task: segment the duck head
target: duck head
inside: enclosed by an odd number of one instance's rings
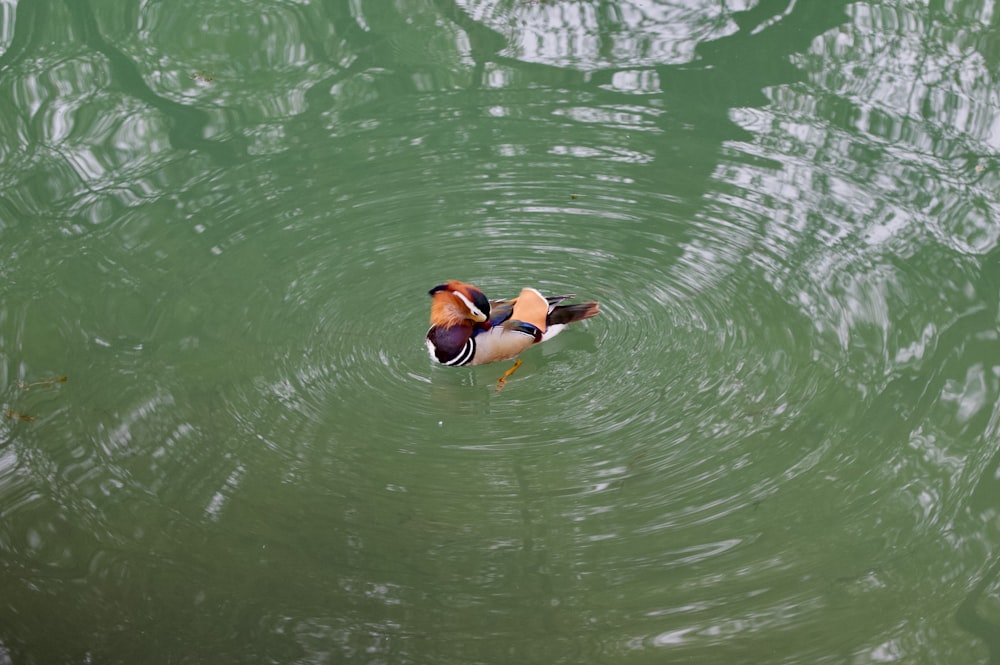
[[[483,292],[471,285],[455,280],[451,280],[430,290],[429,294],[433,299],[430,320],[432,326],[448,327],[468,323],[481,323],[486,321],[490,312],[489,302]]]

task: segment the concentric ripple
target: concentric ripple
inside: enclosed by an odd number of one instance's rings
[[[825,372],[795,361],[811,354],[809,336],[798,333],[808,323],[747,260],[756,228],[732,226],[721,233],[717,219],[678,195],[650,195],[638,164],[600,157],[606,150],[560,150],[561,140],[575,131],[556,114],[531,117],[531,103],[521,107],[544,140],[536,144],[498,146],[469,136],[405,141],[431,132],[435,109],[420,106],[407,124],[361,130],[355,140],[373,156],[346,172],[338,167],[303,178],[310,187],[333,182],[322,198],[302,196],[303,205],[280,223],[290,242],[265,249],[265,223],[238,231],[242,239],[217,242],[237,253],[268,256],[268,276],[244,298],[257,304],[246,324],[275,365],[235,398],[229,409],[243,419],[258,417],[291,432],[293,441],[331,436],[343,445],[373,445],[368,436],[428,457],[460,455],[463,450],[494,457],[522,448],[529,455],[561,452],[574,458],[573,471],[547,489],[558,496],[588,491],[650,474],[668,473],[671,478],[719,478],[746,461],[746,442],[809,409]],[[433,366],[422,347],[431,286],[451,277],[473,282],[494,297],[511,296],[524,285],[602,302],[602,315],[525,354],[525,364],[501,393],[493,385],[508,364],[464,370]],[[720,515],[773,493],[779,477],[790,477],[817,461],[813,442],[788,452],[782,469],[765,468],[747,478],[745,490],[719,507]],[[684,501],[683,491],[697,492],[701,484],[678,482],[660,501]],[[468,153],[480,153],[481,169],[470,174],[460,167]],[[358,417],[373,424],[360,435],[353,423]],[[286,197],[299,198],[293,172]],[[532,413],[531,429],[522,428],[524,413]],[[239,258],[226,271],[246,271]],[[627,143],[626,130],[609,131]]]

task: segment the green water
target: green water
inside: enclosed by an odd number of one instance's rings
[[[1000,663],[1000,100],[1000,10],[992,0],[846,2],[839,0],[450,3],[0,0],[0,408],[0,663],[572,663]],[[423,345],[431,287],[451,277],[475,283],[492,297],[514,296],[523,285],[600,301],[604,313],[531,350],[501,393],[494,382],[510,363],[463,369],[432,367]]]

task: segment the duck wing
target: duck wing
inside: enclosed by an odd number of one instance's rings
[[[518,298],[511,298],[507,299],[498,299],[490,301],[490,315],[488,321],[489,325],[483,327],[490,327],[502,324],[512,316],[514,308]],[[569,299],[574,298],[575,294],[567,294],[563,295],[545,297],[548,307],[548,312],[551,314],[558,304],[563,301]]]
[[[501,325],[512,316],[514,306],[516,302],[516,298],[512,299],[500,299],[490,301],[490,312],[487,324],[481,327],[488,328]]]

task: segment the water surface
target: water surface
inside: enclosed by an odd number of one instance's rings
[[[156,2],[0,1],[0,449],[0,663],[721,663],[1000,663],[1000,264],[997,6],[990,0],[937,3],[761,0],[609,3]],[[462,369],[432,366],[423,347],[430,287],[452,277],[475,283],[493,297],[512,296],[524,285],[601,301],[603,314],[524,354],[524,364],[500,393],[494,383],[509,364]]]

